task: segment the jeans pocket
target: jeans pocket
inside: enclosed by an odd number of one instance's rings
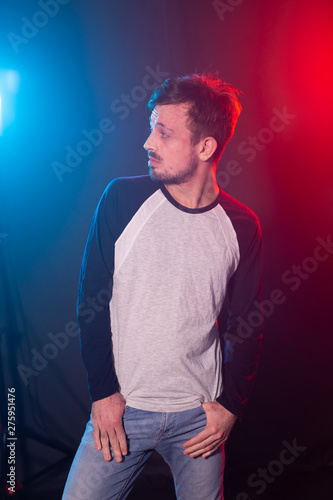
[[[127,405],[125,407],[124,414],[122,415],[127,415],[129,412],[133,410],[133,408]]]

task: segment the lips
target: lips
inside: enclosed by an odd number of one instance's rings
[[[161,160],[158,156],[157,158],[151,155],[148,158],[148,164],[153,166],[154,165],[158,165],[161,161]]]

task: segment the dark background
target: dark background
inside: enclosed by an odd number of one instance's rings
[[[16,388],[16,479],[24,486],[13,498],[60,498],[70,463],[89,417],[90,403],[77,335],[62,334],[62,347],[56,347],[52,335],[70,331],[75,315],[78,277],[84,248],[94,209],[106,185],[117,176],[147,174],[147,156],[142,146],[148,134],[147,103],[151,91],[145,92],[143,85],[152,86],[168,77],[197,72],[216,72],[242,91],[241,101],[243,108],[235,133],[220,162],[218,178],[223,189],[250,207],[260,217],[265,243],[264,300],[271,301],[273,290],[280,290],[280,304],[266,303],[265,335],[257,379],[243,422],[236,426],[227,444],[226,496],[229,500],[332,498],[333,431],[332,424],[333,365],[332,360],[332,283],[333,275],[332,220],[333,4],[328,0],[307,1],[237,0],[215,1],[195,0],[81,1],[43,2],[18,0],[1,4],[0,27],[0,89],[2,109],[0,218],[1,287],[1,340],[4,380],[1,384],[2,430],[7,420],[7,386]],[[173,498],[165,467],[155,458],[141,478],[131,498]],[[293,442],[304,448],[292,464],[280,468],[261,493],[247,482],[250,475],[279,460],[280,451]],[[104,133],[99,144],[84,146],[80,141],[87,139],[82,131],[98,129],[104,117],[112,121],[113,132]],[[76,166],[65,163],[69,150],[83,153],[75,158]],[[130,95],[129,104],[120,103],[121,95]]]

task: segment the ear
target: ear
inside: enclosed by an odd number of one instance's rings
[[[212,137],[206,137],[199,142],[200,147],[199,152],[199,156],[202,161],[208,161],[212,157],[216,150],[218,145],[216,139]]]

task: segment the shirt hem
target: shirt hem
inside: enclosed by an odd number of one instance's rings
[[[136,400],[126,399],[126,406],[140,410],[159,413],[163,412],[164,413],[172,413],[186,411],[194,409],[202,405],[200,400],[193,402],[190,404],[180,404],[176,405],[164,404],[159,404],[155,402],[151,404],[146,404],[139,402],[134,401]]]

